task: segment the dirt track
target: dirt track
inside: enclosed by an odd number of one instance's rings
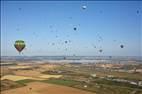
[[[87,92],[82,90],[76,89],[69,87],[57,85],[50,84],[39,82],[31,82],[33,83],[29,83],[27,86],[19,88],[9,90],[5,91],[4,91],[0,94],[95,94],[93,93]]]

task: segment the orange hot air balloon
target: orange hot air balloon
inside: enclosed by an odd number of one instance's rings
[[[15,41],[14,47],[16,48],[19,53],[26,47],[24,46],[26,46],[24,41],[22,40],[19,40]]]

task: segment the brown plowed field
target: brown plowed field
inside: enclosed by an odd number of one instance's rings
[[[28,83],[27,86],[22,87],[18,88],[5,91],[4,91],[0,94],[95,94],[93,93],[92,93],[81,90],[69,87],[57,85],[44,83],[40,82],[31,82],[33,83]]]

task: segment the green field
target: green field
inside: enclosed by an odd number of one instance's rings
[[[116,78],[119,79],[117,78],[127,79],[133,81],[138,81],[142,79],[141,75],[136,73],[136,74],[129,73],[123,72],[119,72],[106,70],[102,70],[90,69],[87,67],[81,66],[77,68],[73,66],[72,67],[60,66],[62,67],[58,67],[56,70],[52,71],[45,71],[42,73],[47,74],[57,75],[58,74],[63,75],[63,77],[59,79],[49,79],[41,81],[39,82],[54,84],[62,85],[75,88],[81,89],[86,91],[95,92],[97,94],[142,94],[142,87],[135,85],[130,84],[125,82],[119,82],[111,80],[107,80],[106,78],[99,78],[102,77],[106,77],[108,75],[113,75],[115,79]],[[16,82],[23,84],[24,84],[35,81],[36,80],[23,80],[19,81]],[[94,73],[98,76],[96,77],[92,77],[91,74],[93,74]],[[61,72],[57,73],[59,72],[57,71],[63,71]]]
[[[64,79],[51,79],[47,80],[44,80],[39,82],[54,84],[62,85],[71,87],[80,89],[88,91],[97,93],[98,94],[131,94],[132,92],[136,92],[133,94],[142,94],[142,89],[137,87],[132,87],[131,85],[129,86],[128,84],[116,83],[111,81],[103,80],[104,79],[100,80],[98,79],[94,80],[97,82],[86,83],[86,82],[77,81]],[[27,80],[29,79],[25,80],[17,81],[18,83],[25,84],[30,82],[34,82],[36,80]],[[86,85],[87,85],[87,87],[83,87]]]

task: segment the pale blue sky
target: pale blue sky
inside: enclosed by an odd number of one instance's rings
[[[29,56],[36,55],[74,55],[72,54],[79,55],[93,56],[98,55],[127,56],[140,56],[142,51],[141,52],[142,41],[141,43],[142,29],[141,21],[142,9],[141,11],[142,2],[138,1],[82,1],[51,1],[6,1],[1,3],[1,54],[8,56],[19,55],[14,46],[14,41],[21,39],[25,41],[26,45],[26,49],[23,50],[23,55]],[[83,4],[88,7],[84,10],[82,8]],[[120,44],[124,44],[124,49],[120,48]],[[99,52],[100,49],[104,49],[102,53]],[[75,32],[73,29],[75,26],[77,29]],[[64,43],[67,39],[68,43]]]

